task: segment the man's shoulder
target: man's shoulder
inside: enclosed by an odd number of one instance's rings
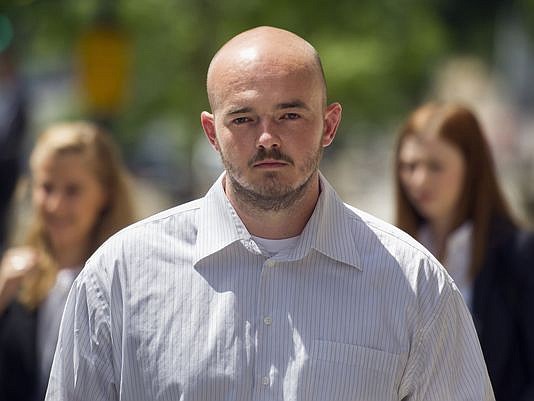
[[[196,230],[196,215],[202,204],[202,197],[171,208],[152,215],[136,222],[124,228],[116,233],[103,243],[90,259],[104,258],[108,255],[119,256],[121,251],[125,251],[129,252],[143,249],[147,252],[149,248],[163,244],[170,238],[177,240],[185,236],[191,236],[195,234]]]
[[[107,288],[111,282],[113,277],[120,277],[122,281],[126,275],[142,275],[148,266],[156,266],[171,255],[175,249],[190,249],[191,244],[195,243],[197,213],[202,204],[202,199],[196,199],[150,216],[122,229],[104,242],[91,256],[86,263],[77,281],[82,282],[99,282],[102,288]]]
[[[377,217],[344,203],[344,223],[349,225],[352,236],[349,240],[358,253],[361,265],[361,271],[375,282],[380,282],[383,291],[395,291],[400,294],[404,289],[407,298],[416,300],[418,313],[424,316],[423,320],[428,321],[434,312],[443,306],[449,296],[454,292],[458,292],[452,280],[440,262],[422,245],[409,235],[391,224],[384,221]]]
[[[407,233],[375,216],[349,205],[345,204],[345,209],[350,218],[348,219],[353,235],[352,240],[361,258],[363,263],[375,266],[376,273],[381,273],[384,269],[391,272],[391,268],[409,278],[410,281],[415,280],[422,268],[427,278],[434,277],[442,284],[451,280],[440,262],[422,245]]]

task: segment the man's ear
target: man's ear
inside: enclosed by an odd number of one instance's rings
[[[325,114],[324,129],[322,143],[323,147],[329,146],[332,142],[336,134],[339,125],[341,120],[342,110],[342,105],[336,102],[329,105],[326,110]]]
[[[219,150],[218,142],[217,142],[215,126],[214,115],[205,111],[201,112],[201,124],[204,132],[210,143],[214,149],[218,152]]]

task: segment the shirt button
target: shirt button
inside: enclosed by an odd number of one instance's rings
[[[270,383],[269,377],[265,376],[262,379],[262,383],[264,386],[268,386]]]
[[[264,324],[268,326],[272,324],[272,317],[268,316],[264,317],[263,320]]]

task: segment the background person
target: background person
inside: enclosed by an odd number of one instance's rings
[[[61,316],[70,286],[91,253],[109,236],[133,221],[133,211],[125,173],[116,148],[109,135],[90,123],[76,122],[52,125],[38,139],[30,159],[34,216],[25,246],[7,249],[1,260],[0,269],[0,399],[14,401],[33,401],[43,399],[57,340]]]
[[[25,139],[28,120],[28,103],[26,89],[16,63],[13,48],[1,49],[1,37],[0,33],[0,254],[6,246],[9,228],[9,218],[13,194],[20,174],[23,156],[23,144]],[[0,32],[2,29],[2,19],[0,15]]]
[[[456,283],[472,312],[497,400],[534,400],[534,316],[532,312],[534,288],[534,235],[519,228],[512,217],[497,180],[490,150],[477,119],[471,110],[460,105],[448,103],[430,103],[421,106],[412,113],[400,131],[396,151],[396,224],[419,240],[442,262]]]

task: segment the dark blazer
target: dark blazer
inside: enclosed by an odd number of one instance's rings
[[[534,233],[526,232],[518,229],[509,223],[498,222],[493,224],[490,234],[488,247],[482,269],[475,281],[473,297],[473,317],[497,401],[534,401]]]
[[[13,302],[0,318],[0,401],[35,401],[44,399],[44,395],[38,388],[38,361],[36,352],[37,312],[29,310],[17,302]]]

